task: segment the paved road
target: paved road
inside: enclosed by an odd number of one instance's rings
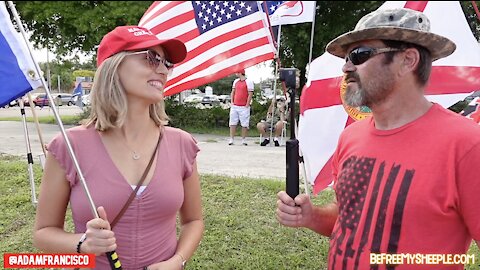
[[[237,140],[236,145],[230,146],[227,143],[227,137],[214,135],[198,134],[192,134],[197,140],[201,150],[198,155],[197,160],[199,171],[201,173],[217,174],[231,176],[246,176],[254,178],[285,179],[286,166],[285,165],[285,147],[260,147],[258,144],[258,137],[248,139],[248,146],[240,145],[240,140]],[[23,122],[6,121],[0,121],[0,153],[22,156],[26,156],[26,146],[25,139]],[[32,154],[35,158],[34,162],[38,162],[38,156],[42,153],[40,141],[36,127],[34,123],[29,122],[27,124]],[[40,129],[44,142],[48,143],[60,130],[58,126],[54,125],[40,124]],[[18,107],[12,108],[0,109],[0,118],[20,115]],[[72,106],[62,106],[59,110],[59,114],[75,114],[81,112],[79,108]],[[42,109],[36,108],[36,112],[37,116],[53,115],[52,109],[45,107]],[[32,115],[30,108],[26,107],[26,114],[27,117]]]

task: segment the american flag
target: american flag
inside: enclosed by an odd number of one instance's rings
[[[187,56],[184,61],[176,65],[165,88],[165,95],[172,95],[222,78],[240,70],[274,58],[275,49],[273,44],[271,35],[266,23],[264,14],[256,1],[156,1],[147,10],[140,21],[139,25],[149,29],[161,39],[176,38],[184,42],[187,49]]]
[[[286,1],[266,1],[267,6],[268,10],[268,14],[271,15],[276,11],[281,4],[285,2]]]

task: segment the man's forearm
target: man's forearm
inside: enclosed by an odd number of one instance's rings
[[[323,206],[314,207],[312,210],[312,216],[311,223],[306,227],[322,235],[326,236],[330,236],[333,230],[333,228],[338,217],[338,206],[336,203],[333,203]]]
[[[253,92],[249,92],[248,94],[246,106],[250,106],[253,95]]]

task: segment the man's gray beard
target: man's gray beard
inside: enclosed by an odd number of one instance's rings
[[[349,106],[354,107],[358,107],[366,105],[366,100],[365,93],[360,87],[354,90],[350,89],[347,85],[345,96],[345,103]]]

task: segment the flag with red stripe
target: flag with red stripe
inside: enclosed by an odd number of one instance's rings
[[[343,75],[341,69],[345,61],[326,52],[311,63],[307,84],[302,92],[300,103],[299,137],[300,147],[303,154],[308,178],[314,185],[314,193],[317,193],[327,187],[332,181],[330,159],[335,149],[339,137],[344,128],[355,120],[360,120],[370,113],[362,108],[353,109],[343,106],[340,94],[341,83]],[[429,83],[426,90],[426,96],[430,101],[438,103],[444,107],[448,107],[463,99],[474,91],[480,89],[480,53],[479,46],[469,27],[459,2],[406,1],[387,1],[378,9],[385,9],[405,7],[424,12],[430,20],[432,32],[447,37],[456,43],[458,49],[451,55],[434,62]],[[448,13],[448,19],[444,18]]]
[[[165,88],[165,95],[172,95],[222,78],[242,69],[274,58],[275,50],[270,32],[260,5],[255,1],[156,1],[147,10],[140,21],[139,25],[149,29],[161,39],[176,38],[184,42],[187,49],[187,56],[184,61],[176,65]]]

